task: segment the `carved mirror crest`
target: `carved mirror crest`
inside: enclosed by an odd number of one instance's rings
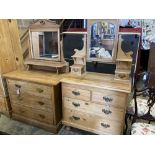
[[[91,19],[93,20],[88,20],[88,41],[87,39],[88,49],[87,60],[89,61],[93,61],[110,62],[114,62],[116,57],[117,40],[118,30],[118,20],[103,20],[97,19],[95,20]]]

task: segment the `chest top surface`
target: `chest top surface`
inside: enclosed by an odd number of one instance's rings
[[[129,81],[124,81],[116,80],[114,79],[114,75],[109,74],[95,73],[88,72],[82,76],[73,76],[73,75],[69,73],[70,74],[64,74],[62,80],[61,78],[61,82],[65,83],[81,85],[85,86],[94,87],[102,89],[106,89],[116,91],[128,93],[132,92],[131,91],[131,82]]]
[[[56,85],[60,83],[60,79],[63,77],[60,75],[56,75],[58,74],[51,73],[40,71],[15,71],[8,73],[3,76],[10,79],[25,81],[28,81],[42,84],[49,85]]]

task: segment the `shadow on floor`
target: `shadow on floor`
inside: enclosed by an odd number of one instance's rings
[[[4,115],[1,114],[0,121],[0,135],[9,135],[7,134],[12,135],[53,135],[53,133],[47,131],[36,127],[34,126],[29,125],[22,122],[21,122],[14,120],[13,120],[9,118]],[[95,135],[92,133],[81,130],[69,127],[63,126],[58,133],[58,135]]]

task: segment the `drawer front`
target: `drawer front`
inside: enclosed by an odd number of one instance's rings
[[[106,90],[104,91],[96,91],[92,92],[92,100],[93,102],[97,102],[104,103],[109,106],[113,106],[117,108],[117,107],[121,108],[125,108],[126,104],[127,96],[125,93],[121,93],[112,91],[108,91]]]
[[[97,115],[98,115],[107,119],[113,120],[120,121],[124,120],[124,109],[120,109],[112,107],[107,106],[104,104],[92,103],[80,100],[75,100],[70,98],[64,97],[64,101],[63,106],[65,108],[69,108],[75,110],[77,110],[90,113]]]
[[[117,121],[113,121],[106,119],[105,119],[101,117],[96,117],[95,119],[96,123],[95,121],[96,127],[98,130],[103,132],[104,133],[115,134],[119,135],[117,134],[122,134],[123,128],[123,121],[121,122]]]
[[[20,115],[24,117],[33,119],[44,123],[53,124],[53,115],[54,114],[50,113],[44,111],[38,110],[33,110],[33,109],[22,106],[20,106],[16,104],[12,104],[12,112],[16,114]]]
[[[72,98],[77,99],[88,101],[90,101],[90,91],[88,90],[81,89],[77,88],[73,85],[74,86],[64,86],[63,84],[62,88],[63,94],[64,97],[68,97]]]
[[[44,97],[49,99],[51,98],[51,94],[52,88],[48,86],[37,84],[29,82],[24,81],[20,81],[12,80],[8,79],[7,81],[8,85],[9,93],[16,95],[18,94],[22,94],[26,92],[26,93],[37,96]]]
[[[28,107],[32,108],[46,111],[51,112],[53,109],[52,105],[52,101],[49,99],[48,99],[41,97],[37,96],[36,98],[36,96],[23,94],[24,95],[12,95],[10,92],[10,99],[12,104],[19,104],[19,105]]]
[[[103,134],[121,134],[122,130],[122,123],[117,121],[112,121],[108,120],[96,115],[92,115],[91,113],[82,112],[75,110],[65,108],[64,110],[63,108],[63,121],[74,125],[76,128],[76,124],[77,126],[81,126],[81,130],[83,126],[83,130],[84,129],[88,128],[88,132],[90,128],[91,129],[97,132],[99,132]]]

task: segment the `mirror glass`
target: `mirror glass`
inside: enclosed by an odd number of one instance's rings
[[[90,31],[91,29],[90,35],[90,39],[89,56],[90,58],[101,59],[112,59],[113,53],[112,54],[114,47],[115,39],[116,25],[108,22],[102,21],[101,22],[97,22],[92,25]]]
[[[58,59],[59,55],[58,50],[58,33],[56,32],[32,32],[32,42],[34,57],[37,58],[43,58]]]

